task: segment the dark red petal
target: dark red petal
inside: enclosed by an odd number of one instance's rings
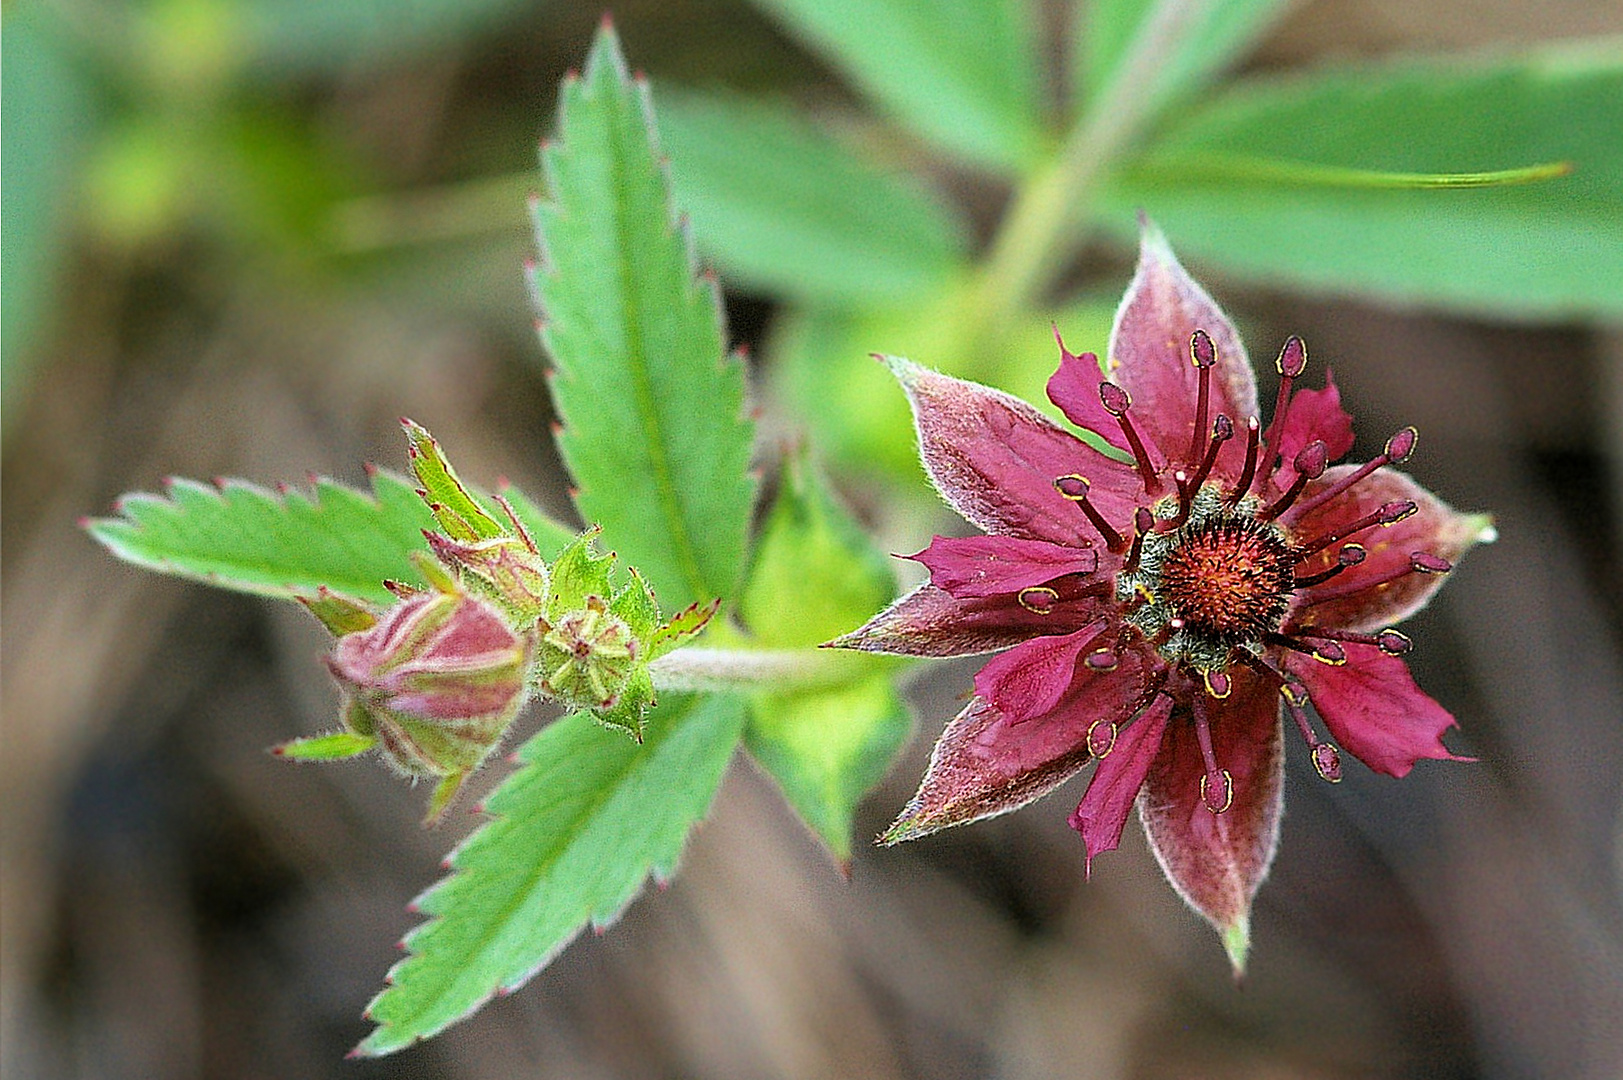
[[[1403,473],[1384,467],[1292,525],[1292,534],[1299,543],[1309,543],[1321,535],[1332,534],[1392,501],[1414,501],[1418,511],[1393,525],[1368,528],[1352,538],[1366,549],[1365,559],[1322,584],[1301,591],[1292,622],[1356,631],[1377,631],[1398,622],[1424,606],[1447,575],[1408,573],[1387,584],[1377,584],[1408,565],[1412,553],[1422,551],[1455,563],[1475,543],[1490,540],[1494,534],[1488,517],[1459,514]],[[1332,545],[1300,566],[1298,576],[1308,577],[1335,564],[1340,545]],[[1304,489],[1304,500],[1354,470],[1351,465],[1334,467]]]
[[[1047,636],[1029,640],[997,656],[983,667],[974,679],[977,696],[989,702],[1011,722],[1024,721],[1052,709],[1071,686],[1083,650],[1093,643],[1109,624],[1103,619],[1098,619],[1077,632],[1061,636]]]
[[[927,549],[911,557],[930,569],[931,583],[959,598],[1016,595],[1024,588],[1043,585],[1067,574],[1093,572],[1099,563],[1097,553],[1090,549],[1006,536],[978,536],[963,538],[949,538],[936,536]]]
[[[935,487],[955,510],[985,532],[1049,541],[1075,547],[1094,540],[1097,535],[1077,506],[1054,489],[1055,478],[1080,473],[1093,482],[1092,501],[1109,522],[1130,522],[1140,484],[1130,466],[1104,457],[1028,404],[1001,391],[934,372],[899,358],[883,357],[909,396],[919,434],[921,460]]]
[[[1277,845],[1282,794],[1283,738],[1279,696],[1273,684],[1248,670],[1231,669],[1232,689],[1227,699],[1213,700],[1197,685],[1186,685],[1181,703],[1168,726],[1139,801],[1139,813],[1154,852],[1168,878],[1181,896],[1218,929],[1237,973],[1243,970],[1249,939],[1249,916],[1253,897],[1266,876]],[[1216,762],[1232,776],[1233,801],[1222,814],[1213,814],[1202,801],[1200,785],[1205,768],[1188,702],[1201,695],[1209,718]]]
[[[1114,670],[1097,672],[1084,667],[1059,705],[1049,713],[1016,723],[977,696],[948,726],[933,751],[931,763],[916,795],[881,840],[888,844],[1013,810],[1049,792],[1088,762],[1087,732],[1096,721],[1123,722],[1143,692],[1149,654],[1129,651]]]
[[[826,644],[833,647],[902,655],[940,657],[969,655],[1005,649],[1034,637],[1070,633],[1114,609],[1111,600],[1084,594],[1076,578],[1054,582],[1057,598],[1046,614],[1021,605],[1014,596],[959,599],[928,583],[901,598],[862,627]]]
[[[1060,365],[1047,382],[1047,395],[1072,423],[1079,427],[1093,432],[1118,449],[1130,454],[1130,446],[1117,419],[1104,408],[1098,389],[1104,380],[1096,355],[1088,353],[1078,356],[1069,352],[1056,331],[1056,338],[1062,351]]]
[[[1154,759],[1160,751],[1164,729],[1173,709],[1171,699],[1161,695],[1148,710],[1116,735],[1114,745],[1106,757],[1100,760],[1081,801],[1069,822],[1082,835],[1089,872],[1094,856],[1117,848],[1129,810],[1133,805]]]
[[[1278,487],[1287,488],[1295,475],[1290,465],[1301,450],[1316,440],[1325,443],[1328,461],[1337,461],[1353,449],[1354,439],[1351,417],[1341,408],[1339,391],[1334,382],[1331,372],[1326,370],[1326,387],[1316,390],[1297,390],[1292,396],[1284,427],[1278,437],[1279,449],[1284,465],[1278,477]]]
[[[1416,686],[1404,661],[1367,644],[1342,643],[1347,662],[1333,666],[1290,652],[1283,658],[1287,669],[1305,684],[1312,702],[1337,744],[1374,770],[1395,777],[1406,776],[1418,759],[1471,760],[1453,755],[1440,740],[1443,732],[1457,724],[1450,713]]]
[[[1206,331],[1215,346],[1217,359],[1212,369],[1209,417],[1226,413],[1238,431],[1257,413],[1255,380],[1245,349],[1233,325],[1206,292],[1185,271],[1154,224],[1144,224],[1138,269],[1116,314],[1109,350],[1110,376],[1133,396],[1133,418],[1168,456],[1177,461],[1188,454],[1196,416],[1200,372],[1190,358],[1190,342],[1196,328]],[[1214,473],[1222,478],[1239,475],[1244,463],[1244,439],[1231,439],[1220,452]]]

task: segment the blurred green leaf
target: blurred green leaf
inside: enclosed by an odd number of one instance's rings
[[[63,259],[81,149],[96,120],[91,94],[61,48],[40,5],[7,7],[0,45],[6,81],[0,99],[0,155],[5,161],[4,185],[0,185],[0,216],[4,222],[4,243],[0,247],[0,319],[5,329],[0,349],[0,381],[4,382],[3,417],[8,422],[26,398],[30,362],[36,356],[34,347],[54,305],[56,276]]]
[[[914,181],[866,162],[789,108],[735,97],[660,93],[660,132],[672,161],[672,181],[679,205],[690,214],[698,241],[732,283],[833,304],[858,304],[905,300],[941,286],[963,261],[967,240],[964,227],[943,204]]]
[[[321,478],[310,495],[294,489],[278,494],[241,480],[228,480],[218,487],[178,478],[169,485],[167,498],[137,492],[119,501],[119,517],[91,520],[86,526],[91,535],[121,559],[140,566],[225,588],[283,598],[314,593],[321,585],[351,596],[389,604],[395,599],[381,584],[386,579],[421,584],[421,576],[410,556],[427,549],[421,532],[438,527],[410,480],[385,470],[373,475],[371,494]],[[540,515],[521,497],[514,502],[544,557],[550,558],[575,534]]]
[[[1167,3],[1162,0],[1091,0],[1079,6],[1072,88],[1081,108],[1103,99],[1120,78],[1139,80],[1122,90],[1144,100],[1144,112],[1152,113],[1188,97],[1250,49],[1275,22],[1289,0],[1210,0],[1206,3]],[[1166,34],[1173,47],[1152,52],[1152,64],[1133,72],[1123,66],[1137,43],[1149,34]]]
[[[850,674],[838,685],[812,693],[752,695],[745,743],[755,758],[776,778],[790,802],[839,859],[849,858],[852,813],[857,802],[884,774],[912,728],[910,717],[893,686],[897,662],[870,656],[841,657]],[[758,644],[768,647],[814,646],[859,626],[894,597],[897,582],[891,564],[829,492],[808,459],[787,462],[776,501],[764,524],[747,584],[740,601],[740,614]]]
[[[1502,317],[1549,318],[1623,313],[1623,43],[1616,40],[1467,62],[1437,60],[1359,67],[1292,79],[1248,81],[1180,120],[1111,192],[1108,224],[1126,234],[1132,211],[1145,208],[1187,255],[1256,280],[1321,291],[1355,292],[1402,303],[1434,303]],[[1231,169],[1236,159],[1398,172],[1433,173],[1504,169],[1558,161],[1573,162],[1572,176],[1522,186],[1455,191],[1325,189]]]
[[[373,1056],[394,1052],[466,1016],[494,995],[517,989],[554,957],[588,922],[600,928],[613,922],[650,875],[671,876],[688,832],[707,810],[738,741],[743,721],[743,703],[732,697],[666,694],[647,718],[643,744],[605,729],[585,713],[571,714],[540,731],[517,752],[522,767],[505,780],[485,805],[491,818],[449,857],[450,875],[419,898],[417,908],[430,919],[405,937],[408,954],[389,974],[390,985],[375,998],[366,1015],[379,1025],[358,1049]]]
[[[236,27],[251,66],[273,76],[342,70],[363,63],[390,59],[416,49],[442,48],[491,28],[521,9],[533,9],[536,1],[514,0],[237,0]]]
[[[1023,0],[755,0],[845,72],[879,106],[940,147],[971,162],[1006,172],[1019,172],[1041,152],[1044,141],[1038,60],[1032,44],[1031,6]]]
[[[646,92],[629,81],[613,30],[605,26],[593,45],[582,77],[566,81],[561,91],[559,140],[543,150],[549,196],[534,211],[542,256],[531,281],[542,311],[542,339],[555,364],[551,386],[562,424],[558,444],[578,488],[576,502],[584,519],[602,525],[610,544],[648,579],[666,610],[732,596],[741,576],[755,485],[748,471],[753,429],[744,416],[744,374],[740,362],[724,354],[718,293],[713,279],[698,280],[686,237],[674,223],[665,175],[657,159]]]

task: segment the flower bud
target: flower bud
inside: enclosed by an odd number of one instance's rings
[[[500,740],[526,697],[525,675],[532,646],[513,631],[489,603],[460,591],[427,591],[404,599],[383,613],[373,627],[340,638],[327,662],[344,695],[342,717],[349,730],[375,737],[386,758],[404,774],[461,778],[478,766]]]

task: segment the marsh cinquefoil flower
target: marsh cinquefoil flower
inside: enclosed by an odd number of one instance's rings
[[[925,470],[945,500],[987,535],[936,539],[917,556],[931,580],[832,645],[923,657],[999,652],[977,675],[970,703],[944,730],[919,791],[882,840],[894,842],[1015,809],[1097,763],[1071,823],[1083,837],[1086,860],[1116,847],[1133,804],[1171,884],[1220,931],[1237,971],[1244,966],[1251,901],[1272,860],[1278,835],[1286,727],[1300,731],[1319,776],[1339,781],[1344,750],[1379,772],[1403,777],[1420,758],[1454,758],[1439,737],[1455,720],[1413,683],[1403,659],[1411,641],[1391,626],[1424,605],[1464,550],[1492,536],[1488,519],[1458,514],[1391,466],[1411,454],[1416,432],[1403,428],[1364,466],[1330,466],[1353,448],[1352,426],[1329,374],[1323,389],[1296,389],[1308,359],[1301,339],[1290,338],[1279,355],[1280,393],[1266,428],[1259,422],[1253,374],[1234,327],[1148,226],[1137,272],[1117,314],[1104,378],[1095,356],[1062,352],[1048,395],[1072,422],[1101,436],[1120,456],[1102,454],[1018,398],[888,358],[912,403]],[[1309,705],[1334,740],[1319,735]]]

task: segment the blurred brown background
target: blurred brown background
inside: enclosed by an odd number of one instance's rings
[[[455,213],[376,197],[524,170],[551,115],[556,80],[585,53],[597,6],[509,3],[453,35],[335,69],[271,71],[242,108],[242,131],[270,141],[291,128],[290,160],[346,192],[336,220],[223,203],[206,160],[143,188],[116,171],[141,168],[144,131],[83,167],[115,170],[76,215],[55,304],[36,331],[31,383],[7,385],[4,483],[1,1058],[6,1077],[1368,1077],[1613,1078],[1623,1074],[1623,679],[1619,515],[1623,453],[1623,334],[1615,328],[1525,328],[1210,285],[1262,345],[1295,330],[1335,369],[1368,457],[1403,422],[1423,432],[1412,472],[1458,507],[1494,511],[1502,539],[1472,555],[1411,630],[1417,679],[1462,721],[1451,745],[1480,764],[1426,763],[1400,784],[1358,769],[1330,788],[1294,753],[1281,854],[1258,903],[1251,975],[1236,991],[1217,941],[1164,885],[1136,827],[1085,885],[1067,790],[1021,813],[892,850],[861,849],[844,881],[761,774],[740,758],[670,888],[644,895],[606,936],[581,939],[527,987],[431,1042],[382,1061],[344,1062],[420,891],[473,818],[463,809],[438,831],[418,830],[421,797],[372,764],[291,768],[264,747],[328,725],[334,697],[318,662],[323,635],[301,611],[150,575],[114,562],[76,526],[128,489],[155,489],[164,475],[293,480],[315,471],[360,483],[362,461],[399,464],[398,414],[430,425],[469,478],[507,476],[567,514],[519,265],[527,248],[521,199],[484,195],[497,222],[470,243]],[[1251,65],[1623,30],[1623,10],[1608,2],[1324,0],[1299,5]],[[753,8],[729,0],[636,1],[615,7],[628,55],[656,78],[781,89],[811,103],[848,92]],[[918,675],[919,736],[859,819],[859,832],[877,833],[905,800],[974,666],[941,664]],[[773,316],[764,298],[729,296],[734,339],[758,342]],[[309,258],[297,236],[349,237],[344,273]],[[170,3],[183,31],[207,4]],[[205,78],[165,53],[172,79]],[[418,238],[389,244],[396,214]],[[72,19],[99,19],[98,5],[66,5]]]

